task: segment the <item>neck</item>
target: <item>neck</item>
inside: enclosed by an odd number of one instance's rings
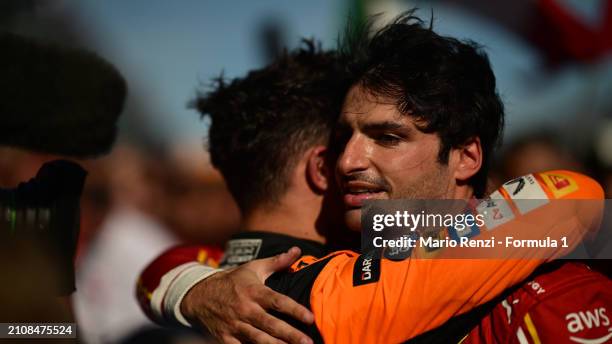
[[[463,199],[467,200],[473,198],[474,196],[474,192],[472,187],[466,184],[467,185],[463,185],[455,187],[452,193],[449,198],[452,199]]]
[[[308,202],[300,202],[300,204],[283,200],[278,204],[259,207],[245,214],[243,221],[243,228],[248,231],[259,231],[272,232],[292,236],[297,238],[311,240],[325,244],[325,238],[316,230],[316,223],[320,210],[320,203],[318,208],[316,207],[308,206]]]

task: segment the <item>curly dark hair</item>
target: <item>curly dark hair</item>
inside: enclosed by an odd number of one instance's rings
[[[322,51],[320,45],[311,40],[303,40],[302,46],[294,51],[284,53],[268,66],[251,72],[245,77],[226,82],[222,76],[216,79],[214,89],[209,92],[200,92],[192,104],[200,113],[203,118],[209,117],[211,121],[208,138],[208,147],[212,164],[220,170],[230,191],[243,212],[247,212],[257,205],[276,203],[287,189],[290,182],[290,175],[302,152],[317,144],[327,144],[349,85],[343,66],[335,52]]]
[[[496,81],[487,56],[479,45],[471,41],[462,41],[449,37],[441,36],[432,31],[433,23],[424,28],[423,21],[414,15],[415,9],[403,13],[392,22],[376,32],[372,32],[372,19],[360,26],[349,26],[340,47],[341,54],[350,58],[349,70],[353,84],[358,84],[376,96],[392,99],[401,113],[416,118],[420,124],[417,128],[426,133],[437,133],[441,141],[438,159],[441,163],[448,163],[450,149],[462,146],[469,138],[480,137],[483,153],[483,166],[470,181],[476,196],[481,197],[485,191],[488,171],[492,152],[499,143],[503,131],[504,117],[503,105],[496,90]]]

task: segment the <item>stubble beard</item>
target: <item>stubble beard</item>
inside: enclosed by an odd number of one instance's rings
[[[390,199],[419,199],[423,200],[442,199],[448,199],[449,175],[448,169],[445,165],[439,164],[432,171],[424,174],[413,181],[402,186],[402,188],[390,195]]]

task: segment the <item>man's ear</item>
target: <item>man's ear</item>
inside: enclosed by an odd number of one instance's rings
[[[323,146],[317,146],[312,149],[308,155],[306,169],[307,178],[310,185],[318,192],[323,192],[327,190],[329,181],[329,169],[326,162],[327,147]]]
[[[479,137],[472,137],[465,142],[463,146],[452,150],[451,160],[452,158],[455,169],[454,178],[460,182],[465,182],[474,176],[480,169],[482,165],[483,156],[481,143]]]

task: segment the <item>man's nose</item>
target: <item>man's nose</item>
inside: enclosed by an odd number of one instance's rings
[[[344,148],[340,153],[337,163],[337,171],[342,175],[348,175],[355,172],[366,170],[368,167],[369,161],[368,156],[366,139],[361,135],[353,135],[344,147]]]

